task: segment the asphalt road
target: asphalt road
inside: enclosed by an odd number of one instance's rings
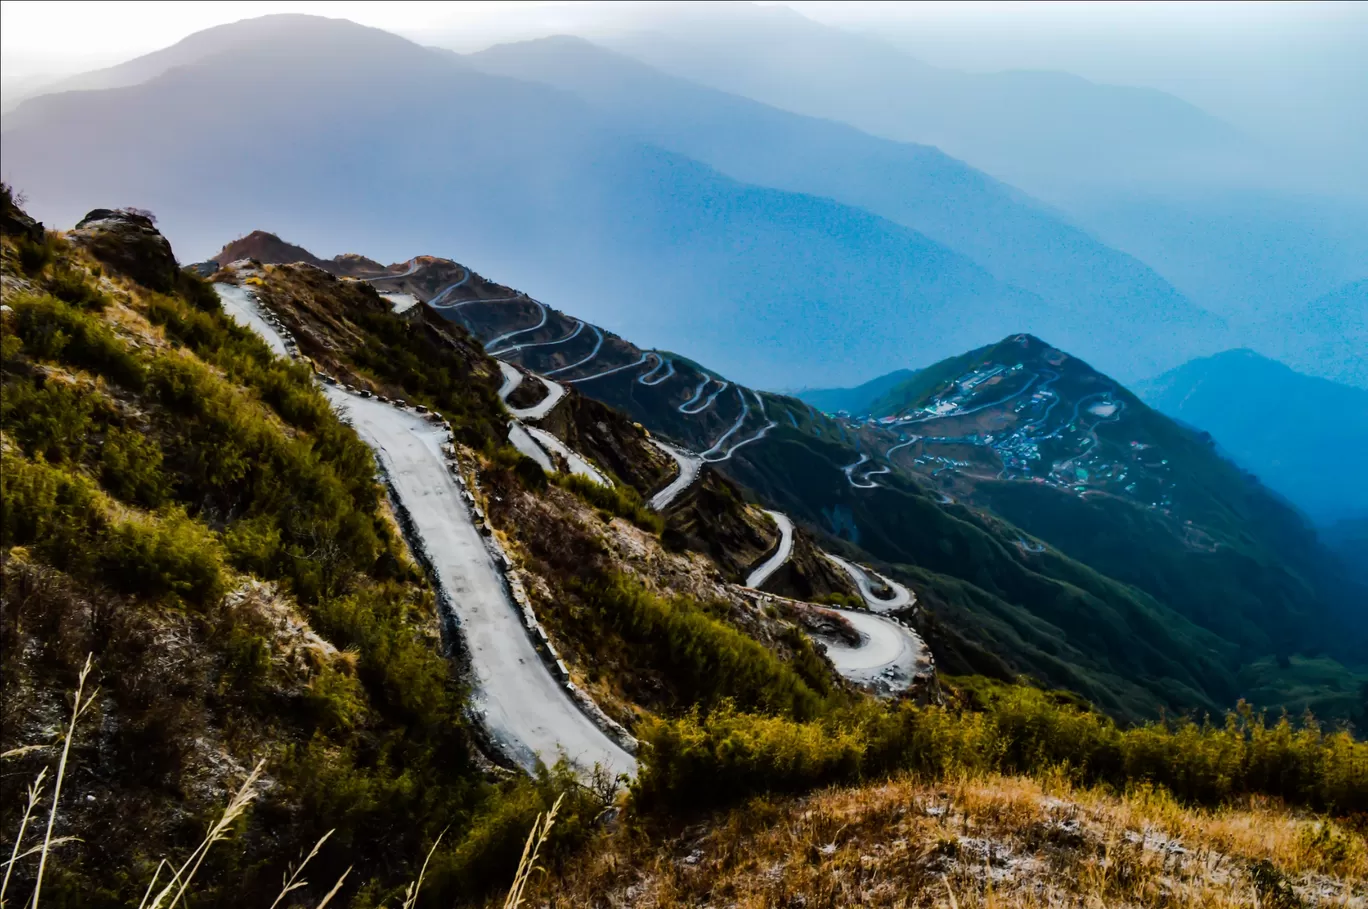
[[[821,637],[828,657],[839,674],[857,684],[890,694],[907,689],[917,675],[930,669],[930,658],[924,642],[911,630],[887,617],[853,610],[833,609],[854,627],[861,639],[859,646],[852,646],[841,639]]]
[[[864,600],[873,612],[891,612],[915,603],[915,597],[908,588],[890,579],[867,570],[831,553],[826,553],[827,557],[844,569],[856,584]],[[886,599],[878,597],[873,591],[870,581],[871,574],[893,591],[893,597]]]
[[[530,434],[527,428],[521,422],[514,420],[509,423],[509,441],[519,452],[537,462],[544,472],[555,473],[557,468],[547,453]]]
[[[542,429],[529,426],[526,430],[544,449],[559,454],[566,459],[572,474],[582,476],[604,486],[612,487],[614,484],[585,458],[572,450],[557,437]]]
[[[535,378],[543,384],[547,393],[541,401],[529,408],[514,408],[507,405],[507,398],[518,386],[522,380],[522,372],[511,365],[500,360],[498,364],[505,380],[498,393],[511,414],[517,419],[525,421],[536,421],[545,417],[565,395],[565,387],[540,375],[533,374]]]
[[[266,320],[249,291],[240,286],[226,283],[215,283],[214,287],[226,312],[236,321],[255,332],[264,339],[272,351],[281,356],[290,355],[281,334]]]
[[[379,458],[427,551],[439,583],[448,596],[471,660],[472,702],[494,743],[530,772],[539,760],[552,764],[563,754],[583,770],[600,764],[615,773],[635,774],[636,760],[614,742],[581,711],[535,650],[493,557],[460,494],[459,486],[448,470],[441,448],[448,440],[445,429],[413,413],[376,400],[359,398],[333,386],[323,388],[334,408],[346,416]],[[262,335],[277,352],[285,352],[284,340],[262,316],[247,295],[224,291],[230,285],[217,285],[226,310],[235,318]]]
[[[657,511],[662,511],[697,479],[704,460],[698,456],[675,448],[652,437],[650,441],[658,448],[674,459],[679,467],[679,473],[669,484],[654,494],[649,501],[649,507]]]
[[[760,588],[771,575],[789,559],[792,550],[793,528],[791,520],[785,515],[776,511],[766,510],[766,512],[777,524],[781,535],[778,547],[775,553],[748,576],[745,583],[747,587]]]
[[[636,761],[588,719],[542,661],[526,632],[500,572],[447,466],[440,447],[448,441],[445,430],[417,415],[371,399],[363,399],[329,386],[325,390],[336,409],[349,415],[360,436],[375,450],[426,548],[439,582],[450,597],[470,659],[474,688],[471,699],[493,740],[526,769],[533,769],[537,759],[553,764],[562,752],[582,769],[601,764],[616,772],[634,773]]]

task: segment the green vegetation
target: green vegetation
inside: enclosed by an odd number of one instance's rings
[[[502,409],[497,398],[498,373],[462,329],[421,307],[412,319],[395,318],[390,305],[367,284],[339,280],[317,269],[270,266],[270,279],[253,288],[263,302],[295,326],[304,350],[323,367],[342,375],[352,373],[381,388],[444,414],[459,440],[476,448],[492,449],[506,437]],[[317,330],[340,343],[325,349],[314,348],[311,339]]]
[[[112,293],[95,284],[100,267],[64,239],[11,234],[7,194],[3,266],[25,272],[34,292],[11,293],[6,280],[0,408],[0,561],[3,565],[1,750],[21,749],[4,767],[8,779],[32,778],[50,756],[46,718],[58,714],[87,653],[94,653],[98,735],[77,733],[67,780],[95,799],[58,815],[56,837],[79,836],[54,848],[43,886],[44,904],[136,905],[161,856],[187,855],[202,834],[200,819],[219,808],[218,786],[236,787],[235,770],[263,759],[272,784],[233,827],[241,848],[212,854],[195,879],[199,902],[269,904],[283,871],[329,828],[336,831],[310,869],[329,884],[359,855],[368,861],[354,905],[390,904],[442,829],[452,828],[428,871],[424,899],[479,900],[489,887],[506,886],[531,819],[568,791],[546,857],[555,858],[581,837],[608,797],[573,783],[564,767],[536,779],[490,784],[474,762],[464,693],[441,649],[433,599],[386,517],[370,451],[332,414],[306,367],[274,358],[264,344],[223,315],[209,286],[185,275],[166,293],[127,283]],[[0,806],[0,825],[16,831],[22,804],[7,798]],[[35,864],[17,864],[12,888],[32,887]]]
[[[957,773],[1062,774],[1081,784],[1104,784],[1120,790],[1139,784],[1161,785],[1185,802],[1214,806],[1252,795],[1271,796],[1292,804],[1348,816],[1368,809],[1368,743],[1355,741],[1347,731],[1324,732],[1309,716],[1298,726],[1285,717],[1271,721],[1244,705],[1217,724],[1182,721],[1123,728],[1068,695],[1053,694],[1023,685],[988,685],[979,680],[965,696],[970,709],[918,707],[905,703],[889,708],[868,706],[810,723],[743,713],[728,705],[710,713],[650,721],[637,731],[643,744],[643,769],[633,788],[634,801],[645,810],[693,810],[738,800],[759,792],[800,790],[908,770],[936,779]]]
[[[665,528],[664,518],[659,514],[650,510],[635,490],[622,484],[608,487],[580,475],[568,473],[557,473],[554,477],[556,484],[572,492],[587,503],[614,516],[624,518],[644,530],[659,535]]]
[[[595,621],[620,638],[632,653],[631,660],[653,669],[665,679],[676,705],[714,706],[728,699],[748,709],[799,719],[811,718],[827,710],[833,690],[826,671],[804,639],[798,653],[810,659],[785,662],[772,651],[718,617],[727,607],[708,608],[685,598],[667,600],[649,592],[627,577],[609,575],[590,583],[572,579],[571,587],[591,609]]]

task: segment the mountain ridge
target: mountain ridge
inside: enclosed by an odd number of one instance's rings
[[[803,381],[852,375],[851,359],[894,366],[912,356],[928,361],[1022,327],[1061,331],[1071,322],[1069,308],[1003,281],[971,259],[905,226],[831,200],[739,182],[693,159],[622,135],[589,107],[545,86],[481,73],[456,56],[330,20],[306,41],[289,33],[209,56],[132,87],[46,96],[27,103],[5,120],[6,165],[29,192],[41,217],[61,223],[77,218],[91,195],[126,199],[157,210],[178,247],[210,255],[226,231],[270,226],[319,250],[354,247],[348,224],[367,211],[375,254],[395,258],[439,240],[526,287],[578,303],[577,310],[647,341],[686,336],[697,356],[772,384],[793,384],[803,360]],[[1182,351],[1156,340],[1116,350],[1125,372],[1149,373],[1182,360]],[[107,153],[76,163],[80,136],[99,131]],[[845,356],[833,358],[811,341],[818,336],[843,345]],[[403,141],[416,121],[431,127],[421,142]],[[382,182],[360,179],[362,172],[387,174]],[[440,167],[425,146],[443,147]],[[1117,302],[1110,307],[1120,318],[1132,308]],[[739,313],[750,321],[721,328]]]
[[[1219,458],[1205,439],[1153,412],[1113,380],[1029,335],[1017,335],[915,373],[923,392],[882,420],[831,419],[800,400],[747,388],[675,355],[644,348],[502,285],[474,285],[443,294],[433,308],[472,332],[492,353],[615,407],[671,442],[702,453],[704,459],[835,546],[841,541],[874,556],[880,570],[915,586],[921,602],[931,604],[941,623],[924,631],[951,671],[979,671],[1001,659],[1127,714],[1161,694],[1170,708],[1227,699],[1246,684],[1218,667],[1243,664],[1239,652],[1330,647],[1347,659],[1354,653],[1349,636],[1321,635],[1320,619],[1362,625],[1362,618],[1335,601],[1338,581],[1309,583],[1302,570],[1335,572],[1337,563],[1287,507]],[[972,393],[998,399],[1038,367],[1012,373],[1017,361],[1046,363],[1061,376],[1025,383],[1043,395],[1033,410],[1012,418],[1013,395],[989,408],[965,405],[979,419],[1027,421],[1077,467],[1127,451],[1131,467],[1118,466],[1043,486],[1026,478],[1029,462],[1010,439],[1007,469],[999,461],[985,477],[970,462],[998,449],[923,459],[893,415],[918,431],[923,409],[970,371],[976,376]],[[1070,615],[1052,599],[1070,588],[1126,640],[1147,639],[1157,648],[1107,664],[1073,642]],[[1133,429],[1097,444],[1098,426],[1076,425],[1087,402],[1111,408],[1100,424],[1124,416]],[[438,287],[420,272],[384,283],[425,297]],[[1228,605],[1218,613],[1209,608],[1213,589],[1223,590]],[[1180,652],[1194,663],[1181,673],[1165,654]],[[1000,469],[1027,471],[1013,481],[996,478]],[[935,420],[954,422],[955,411],[936,408]],[[1096,544],[1125,527],[1117,546]],[[466,267],[446,264],[447,284]],[[1134,551],[1145,551],[1142,571],[1132,566]]]

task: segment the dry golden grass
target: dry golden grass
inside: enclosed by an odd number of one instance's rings
[[[1173,909],[1233,907],[1368,906],[1368,856],[1361,835],[1320,818],[1294,815],[1267,803],[1208,811],[1184,808],[1161,791],[1142,789],[1120,796],[1097,790],[1076,790],[1063,781],[991,776],[928,784],[911,779],[827,791],[786,801],[759,799],[699,826],[670,836],[652,836],[626,826],[583,849],[581,861],[528,893],[528,904],[549,907],[805,907],[953,907],[957,909],[1080,906],[1152,906]]]

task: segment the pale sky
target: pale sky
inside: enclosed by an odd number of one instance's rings
[[[820,22],[872,33],[928,63],[966,70],[1055,69],[1114,84],[1146,86],[1172,92],[1268,142],[1355,146],[1364,141],[1368,89],[1368,2],[1063,2],[1008,0],[974,3],[931,1],[912,3],[788,0],[787,5]],[[483,0],[476,2],[357,2],[353,0],[151,2],[132,0],[50,2],[0,0],[0,65],[8,95],[30,81],[107,66],[171,44],[196,31],[218,24],[278,12],[302,12],[348,19],[465,52],[500,42],[564,32],[591,34],[608,23],[634,21],[648,3],[581,4],[563,0]]]

